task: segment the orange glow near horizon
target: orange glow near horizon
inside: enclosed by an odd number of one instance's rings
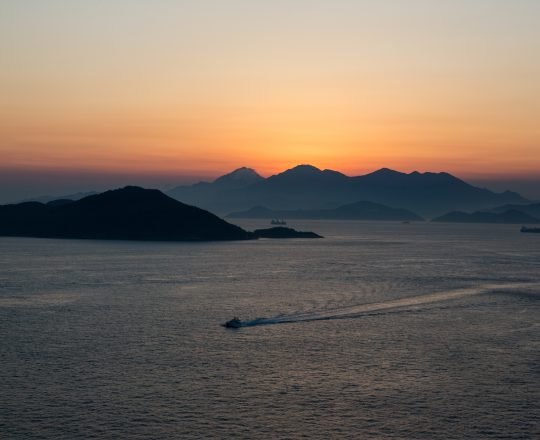
[[[519,6],[493,0],[489,14],[481,5],[463,1],[441,7],[418,0],[406,4],[341,1],[335,3],[299,0],[296,4],[257,5],[235,0],[226,7],[202,0],[199,5],[159,2],[159,6],[119,0],[96,7],[81,4],[42,2],[33,9],[14,4],[0,6],[0,53],[5,62],[0,74],[2,101],[0,109],[0,169],[76,170],[125,174],[215,176],[246,165],[267,176],[304,162],[358,176],[385,166],[401,171],[446,171],[464,178],[488,176],[508,178],[539,175],[540,167],[540,85],[540,31],[534,19],[540,11],[538,3],[524,0]]]
[[[317,107],[299,112],[285,108],[266,113],[264,109],[218,115],[212,112],[187,118],[161,113],[163,120],[150,120],[144,116],[127,120],[120,117],[109,117],[102,121],[69,121],[69,116],[62,116],[62,122],[33,123],[26,117],[23,125],[6,127],[5,118],[2,133],[2,166],[17,168],[49,168],[147,174],[218,175],[241,166],[250,166],[263,175],[271,175],[302,163],[309,163],[320,168],[334,169],[349,175],[363,174],[383,167],[404,171],[446,171],[462,176],[534,176],[540,169],[540,162],[534,132],[527,131],[523,122],[510,126],[498,121],[483,127],[480,123],[471,127],[464,121],[460,127],[443,121],[426,121],[419,117],[410,122],[398,119],[386,121],[383,114],[362,116],[352,112],[328,118],[323,117],[328,106],[322,103]]]

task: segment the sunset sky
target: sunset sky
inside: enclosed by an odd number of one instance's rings
[[[540,1],[536,0],[369,0],[196,0],[106,0],[0,0],[0,201],[36,194],[97,189],[104,186],[129,183],[162,186],[216,176],[246,164],[265,176],[304,162],[354,175],[385,167],[406,171],[447,171],[474,182],[485,182],[500,190],[505,185],[540,199]]]

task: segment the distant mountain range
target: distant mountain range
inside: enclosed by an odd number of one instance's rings
[[[454,211],[435,218],[431,221],[443,222],[478,223],[534,224],[540,223],[540,203],[533,203],[523,205],[509,204],[495,207],[487,210],[477,211],[469,213],[458,211]]]
[[[518,210],[510,209],[503,212],[493,212],[479,211],[471,213],[467,213],[458,211],[451,212],[439,217],[435,218],[431,221],[438,222],[478,223],[488,223],[511,224],[540,224],[540,219]]]
[[[518,205],[505,205],[496,207],[489,210],[487,212],[502,213],[511,210],[516,210],[529,215],[540,219],[540,203],[532,203],[534,204]]]
[[[134,187],[126,187],[121,189],[108,191],[101,194],[89,196],[77,201],[64,200],[52,201],[46,204],[34,202],[0,206],[0,235],[58,238],[140,240],[179,240],[183,241],[198,240],[242,240],[255,238],[252,234],[204,210],[178,202],[159,191]]]
[[[293,219],[320,219],[343,220],[386,220],[409,221],[422,221],[423,218],[408,210],[392,208],[376,203],[364,201],[346,205],[333,209],[307,210],[273,210],[263,207],[255,207],[245,211],[231,213],[226,217],[233,218],[259,218],[270,219],[274,218]]]
[[[98,194],[98,192],[92,191],[88,192],[81,192],[70,194],[59,196],[51,196],[49,195],[39,196],[32,198],[28,198],[23,200],[19,203],[29,202],[33,202],[32,201],[36,202],[47,203],[52,201],[63,200],[67,200],[74,201],[79,200],[85,197]]]
[[[301,165],[264,179],[251,168],[241,168],[211,182],[203,182],[188,186],[179,186],[167,192],[170,196],[185,203],[192,204],[222,214],[249,209],[255,206],[264,206],[271,210],[312,210],[331,209],[361,201],[366,201],[412,211],[427,217],[439,216],[450,211],[472,211],[485,209],[507,204],[525,204],[531,202],[514,192],[497,193],[473,186],[447,173],[424,173],[414,172],[407,174],[384,168],[366,175],[351,177],[332,170],[321,170],[310,165]]]

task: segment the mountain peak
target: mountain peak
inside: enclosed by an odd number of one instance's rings
[[[254,169],[246,167],[241,167],[229,173],[215,179],[213,183],[220,185],[233,187],[245,186],[259,181],[265,179],[257,173]]]
[[[407,174],[393,170],[389,168],[382,168],[371,173],[367,174],[363,176],[359,176],[360,179],[366,180],[371,182],[384,184],[400,182],[405,178],[406,178]]]
[[[441,184],[451,184],[451,183],[463,185],[463,184],[467,185],[465,182],[449,173],[445,172],[427,172],[421,173],[417,171],[412,172],[408,175],[416,179],[423,180],[427,184],[432,184],[436,183]]]
[[[293,185],[297,190],[302,187],[309,191],[314,191],[314,187],[324,190],[334,185],[340,185],[349,178],[339,172],[326,169],[322,170],[314,166],[306,164],[301,164],[275,175],[271,176],[266,180],[266,184],[271,186],[276,185],[281,188]]]
[[[373,172],[367,175],[372,175],[372,176],[376,175],[385,176],[392,176],[403,175],[404,173],[396,171],[386,167],[384,167],[380,169]]]
[[[322,172],[320,169],[314,166],[307,164],[300,164],[281,173],[279,174],[286,175],[284,174],[293,175],[309,175],[318,174]]]
[[[237,178],[248,177],[246,176],[255,177],[261,177],[253,168],[245,167],[241,167],[237,169],[228,174],[227,176]]]
[[[292,169],[301,170],[321,171],[320,169],[310,164],[299,164],[292,168]]]

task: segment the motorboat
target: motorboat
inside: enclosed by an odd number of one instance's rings
[[[234,317],[234,318],[228,321],[224,324],[223,323],[224,327],[229,328],[238,328],[242,327],[242,323],[240,319],[238,317]]]

